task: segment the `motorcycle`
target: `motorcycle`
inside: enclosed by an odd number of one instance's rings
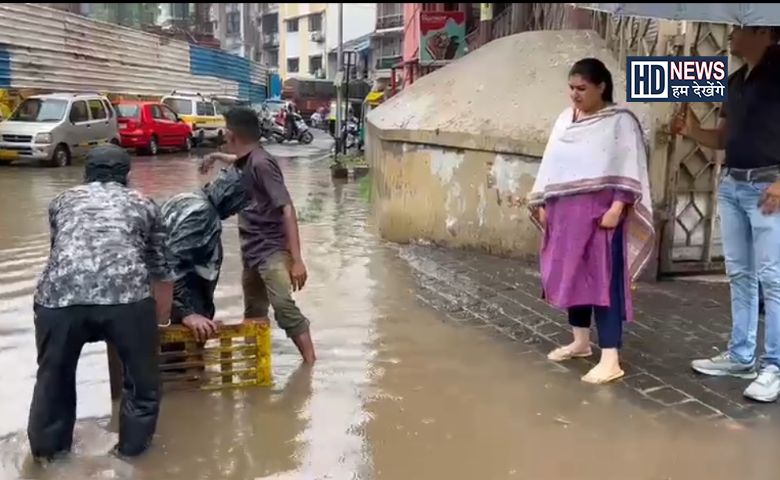
[[[263,118],[261,121],[261,135],[270,141],[274,141],[278,143],[282,143],[286,138],[286,133],[284,127],[276,122],[271,118]]]
[[[309,127],[305,122],[300,114],[295,113],[293,118],[296,126],[297,132],[297,139],[299,143],[304,144],[310,144],[314,139]]]
[[[266,138],[274,141],[278,143],[282,143],[288,140],[297,140],[299,144],[311,144],[314,138],[312,133],[300,114],[293,113],[293,119],[297,130],[295,138],[290,138],[286,126],[282,124],[278,117],[264,116],[261,120],[261,135]]]

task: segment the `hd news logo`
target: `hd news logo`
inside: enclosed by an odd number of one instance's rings
[[[724,56],[700,57],[661,57],[633,56],[627,58],[627,91],[626,98],[628,102],[724,102],[727,98],[728,58]]]

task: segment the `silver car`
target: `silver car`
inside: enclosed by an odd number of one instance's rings
[[[83,156],[94,146],[107,143],[120,144],[116,115],[108,99],[98,94],[76,93],[58,93],[54,94],[37,95],[26,98],[7,120],[0,123],[0,162],[37,161],[53,166],[68,166],[74,158]]]

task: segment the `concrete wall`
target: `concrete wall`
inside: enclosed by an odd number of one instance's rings
[[[539,236],[520,200],[524,199],[532,186],[554,120],[569,103],[567,74],[573,62],[585,57],[599,57],[614,74],[616,101],[621,102],[625,94],[625,80],[620,67],[603,41],[594,31],[542,31],[521,33],[494,41],[447,66],[422,78],[368,114],[367,156],[374,173],[374,197],[378,222],[382,235],[391,241],[406,242],[421,239],[449,246],[475,248],[505,255],[523,255],[537,253]],[[646,105],[629,104],[644,125],[647,138],[653,141],[658,122]],[[654,176],[654,198],[663,198],[663,179]]]
[[[479,249],[502,255],[532,255],[538,251],[538,231],[529,220],[525,208],[520,205],[520,201],[532,186],[539,164],[539,158],[485,151],[454,149],[449,147],[380,140],[374,132],[369,134],[367,149],[374,173],[373,195],[380,233],[388,240],[403,243],[419,240],[425,240],[451,247]]]

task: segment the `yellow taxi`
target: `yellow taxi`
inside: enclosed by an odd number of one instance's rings
[[[185,122],[191,126],[193,133],[193,137],[198,143],[206,140],[219,144],[223,143],[225,128],[225,118],[220,112],[218,103],[213,99],[198,93],[174,91],[162,98],[161,102],[169,107]]]

